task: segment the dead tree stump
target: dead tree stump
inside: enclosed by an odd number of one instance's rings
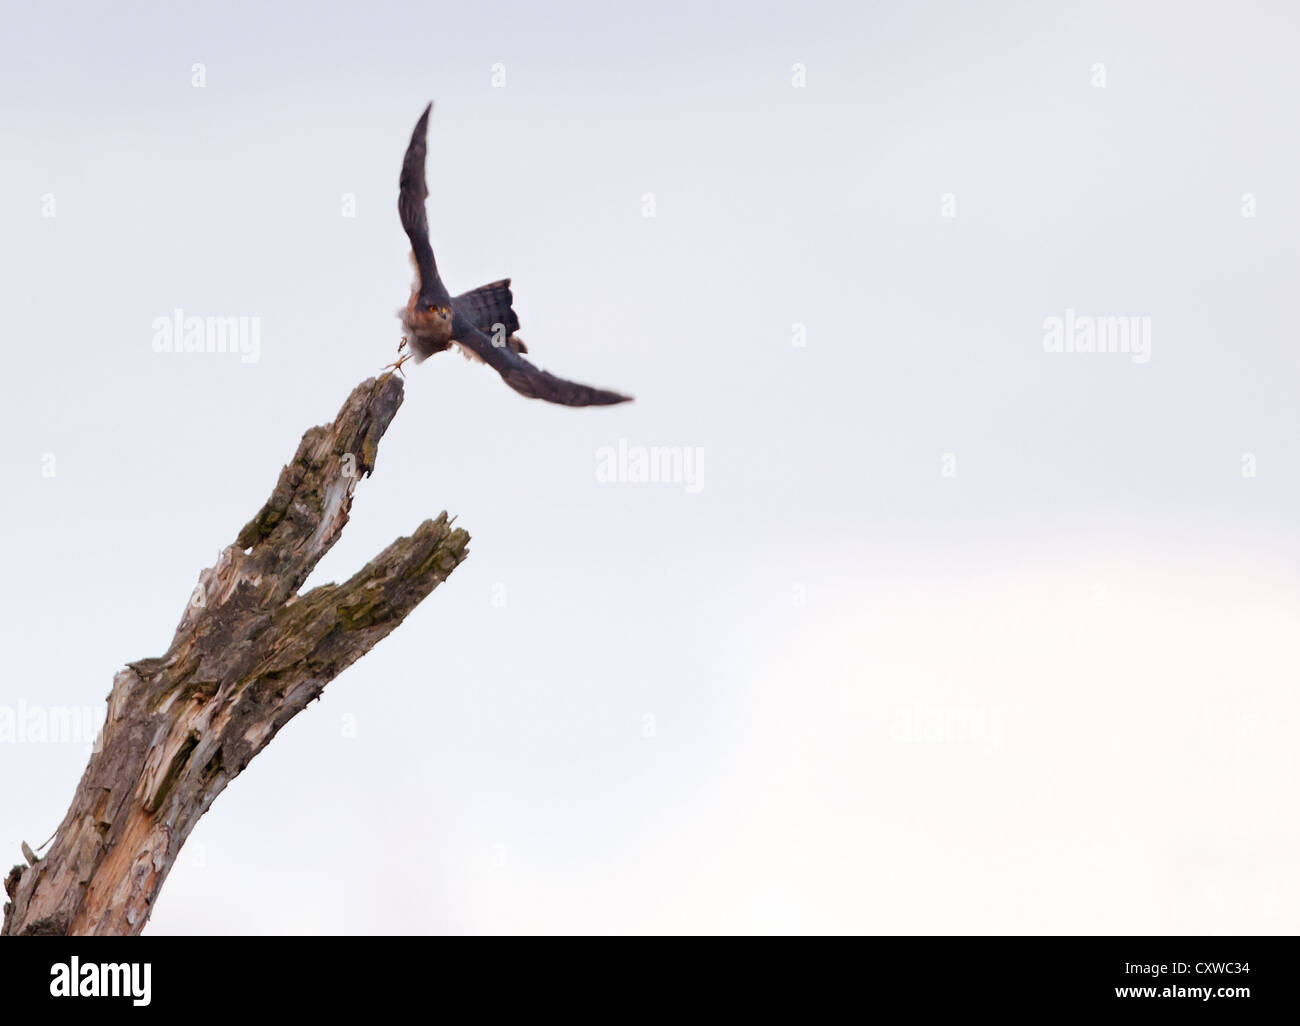
[[[373,470],[378,443],[403,401],[403,381],[390,373],[356,387],[332,424],[309,428],[266,504],[200,579],[165,655],[129,664],[114,677],[104,729],[47,856],[13,868],[7,879],[3,935],[128,935],[142,931],[160,889],[193,827],[223,789],[332,679],[386,636],[467,556],[468,533],[452,528],[446,512],[392,543],[344,584],[324,584],[300,596],[297,591],[346,526],[356,481]]]

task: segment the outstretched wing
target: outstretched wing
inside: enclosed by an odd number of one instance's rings
[[[525,396],[556,404],[577,407],[599,405],[611,405],[629,401],[631,397],[559,378],[538,368],[507,345],[495,346],[491,339],[477,328],[463,312],[453,307],[453,340],[469,349],[499,373],[508,386]]]
[[[513,308],[513,296],[510,287],[510,279],[503,279],[479,287],[454,297],[452,301],[453,309],[464,314],[479,330],[490,337],[494,334],[503,332],[508,339],[519,330],[519,320]],[[526,352],[521,340],[514,339],[511,344],[519,351]]]
[[[428,121],[432,106],[431,102],[425,109],[415,127],[403,161],[399,185],[398,209],[402,225],[410,241],[420,278],[420,292],[422,296],[435,296],[439,299],[450,299],[439,276],[430,242],[425,204],[428,194],[425,176],[426,142]]]

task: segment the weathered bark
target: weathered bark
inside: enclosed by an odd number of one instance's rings
[[[373,469],[378,443],[403,400],[403,382],[392,374],[363,382],[351,393],[333,424],[308,429],[266,504],[201,578],[165,655],[129,664],[114,677],[103,733],[47,856],[12,870],[7,879],[3,935],[138,935],[186,838],[219,793],[325,685],[395,628],[467,555],[468,534],[451,528],[446,512],[392,543],[345,584],[325,584],[299,596],[298,590],[346,525],[356,482]]]

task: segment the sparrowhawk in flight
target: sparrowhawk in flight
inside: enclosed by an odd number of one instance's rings
[[[411,351],[394,364],[397,368],[411,355],[417,363],[454,345],[470,358],[490,365],[510,387],[525,396],[567,406],[611,405],[628,401],[631,397],[562,379],[543,371],[522,356],[528,350],[516,334],[520,324],[514,310],[509,278],[493,282],[452,298],[439,276],[429,237],[425,203],[428,193],[425,174],[427,125],[432,106],[430,102],[416,124],[401,169],[398,204],[400,220],[409,239],[417,275],[406,307],[399,313]]]

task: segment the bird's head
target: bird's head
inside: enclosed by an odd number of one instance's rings
[[[453,312],[448,301],[443,298],[414,295],[403,318],[409,329],[423,335],[450,335]]]
[[[450,323],[452,315],[451,306],[444,301],[429,301],[421,299],[418,304],[417,311],[421,320],[431,324],[441,325],[443,322]]]

